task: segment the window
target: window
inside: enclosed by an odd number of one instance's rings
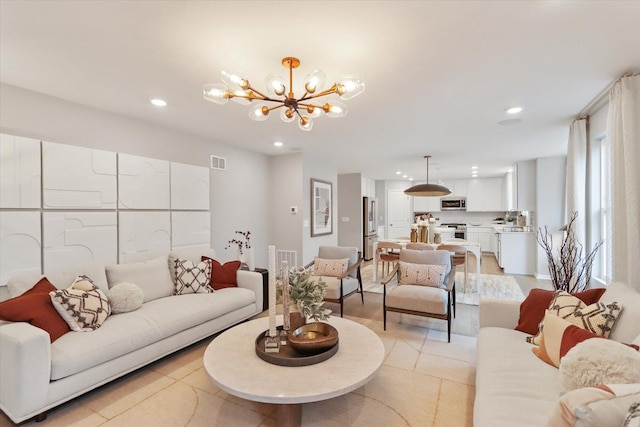
[[[592,140],[589,157],[589,198],[588,205],[590,211],[588,217],[588,244],[583,248],[584,256],[588,254],[596,243],[602,240],[603,244],[599,250],[593,264],[592,277],[603,284],[611,283],[612,274],[612,249],[611,238],[612,232],[611,209],[611,158],[610,145],[604,133]]]

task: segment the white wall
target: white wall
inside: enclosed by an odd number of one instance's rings
[[[566,170],[566,156],[557,156],[553,157],[541,158],[535,160],[536,192],[535,196],[537,209],[536,214],[538,227],[542,228],[546,225],[552,234],[555,248],[559,245],[562,240],[563,233],[558,230],[565,224],[564,214]],[[545,251],[537,244],[537,254],[536,277],[541,278],[548,278],[549,274],[548,265]]]
[[[313,260],[314,256],[317,256],[319,247],[324,245],[331,246],[338,246],[338,178],[337,169],[331,160],[322,158],[303,156],[303,171],[302,178],[303,200],[304,228],[302,234],[302,242],[303,246],[302,255],[303,258],[298,260],[299,264],[305,264]],[[332,234],[323,236],[311,237],[311,231],[310,227],[311,217],[311,186],[310,181],[312,178],[330,182],[332,183],[332,207],[333,229]]]
[[[213,247],[222,261],[236,258],[235,249],[224,250],[227,241],[234,238],[234,230],[251,230],[256,266],[267,266],[267,243],[269,239],[269,166],[268,157],[209,139],[163,128],[156,125],[84,106],[6,84],[0,84],[0,132],[47,141],[86,147],[208,167],[211,154],[227,157],[227,171],[210,171],[211,229]]]
[[[305,214],[308,210],[303,199],[303,153],[293,153],[271,157],[269,162],[271,171],[270,186],[272,188],[269,215],[269,221],[271,225],[271,239],[268,244],[275,245],[277,250],[292,250],[297,252],[298,264],[301,265],[307,261],[302,259],[303,225]],[[289,210],[291,206],[297,206],[298,214],[291,214]]]
[[[339,246],[354,246],[359,248],[358,251],[363,251],[363,234],[364,230],[363,223],[363,199],[360,173],[354,173],[350,174],[342,174],[338,175],[338,241]]]

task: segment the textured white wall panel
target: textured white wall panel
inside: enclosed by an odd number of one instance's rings
[[[41,273],[41,235],[40,212],[28,211],[0,211],[0,284],[4,284],[10,276],[26,273]]]
[[[92,263],[105,264],[117,264],[117,218],[115,212],[43,212],[43,221],[44,272],[72,268]]]
[[[210,240],[211,236],[210,229],[210,212],[172,212],[172,245],[173,249],[193,249],[210,248]]]
[[[0,208],[39,208],[41,203],[41,184],[40,141],[1,133],[0,138]]]
[[[43,207],[55,209],[116,209],[117,196],[116,175],[116,153],[48,142],[43,142]]]
[[[119,257],[119,263],[126,263],[142,261],[161,255],[167,254],[171,250],[170,225],[170,212],[119,212],[119,248],[120,252]]]
[[[178,209],[210,210],[209,197],[210,192],[209,173],[209,168],[197,166],[171,162],[171,209]]]
[[[169,209],[170,205],[169,191],[170,187],[170,167],[168,161],[159,160],[119,153],[118,158],[119,209]]]

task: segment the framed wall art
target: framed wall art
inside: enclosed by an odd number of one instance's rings
[[[332,198],[332,184],[333,183],[311,178],[311,237],[329,235],[333,233]]]

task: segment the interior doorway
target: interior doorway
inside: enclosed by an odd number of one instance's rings
[[[387,237],[392,239],[402,237],[410,237],[410,219],[411,215],[410,206],[410,197],[405,194],[403,190],[393,190],[389,189],[387,193]]]

